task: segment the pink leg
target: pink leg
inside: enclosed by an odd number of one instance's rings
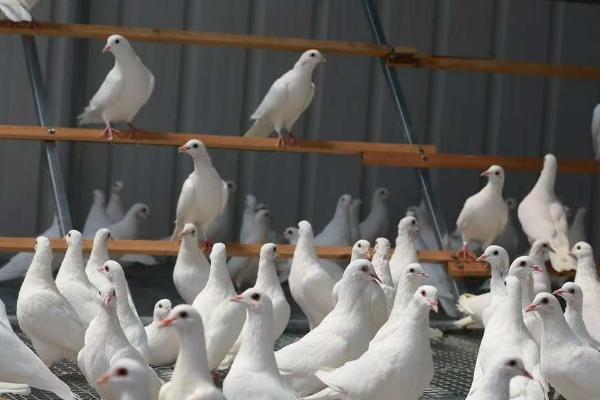
[[[129,128],[128,133],[129,131],[129,138],[132,139],[138,139],[141,134],[146,133],[146,131],[136,127],[136,126],[129,122],[127,124]]]
[[[476,254],[475,254],[469,250],[467,245],[466,242],[463,246],[463,248],[459,251],[458,256],[460,258],[466,261],[475,261],[477,258]]]
[[[294,132],[288,132],[288,143],[293,146],[296,146],[301,144],[301,143],[300,139],[297,139],[293,133]]]
[[[119,131],[115,129],[112,128],[112,126],[110,122],[106,122],[106,124],[105,128],[103,132],[103,136],[108,140],[106,141],[112,141],[114,138],[114,136],[118,136]]]
[[[278,137],[277,142],[277,146],[280,148],[285,148],[287,144],[287,143],[282,134],[278,132],[277,131]]]

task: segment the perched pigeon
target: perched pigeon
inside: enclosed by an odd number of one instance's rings
[[[112,223],[107,214],[105,209],[106,205],[106,198],[104,192],[99,189],[93,190],[93,201],[85,221],[82,233],[85,238],[91,238],[100,228],[106,228]]]
[[[354,243],[362,238],[360,227],[360,211],[362,203],[362,200],[358,198],[353,198],[349,210],[350,234],[350,242]]]
[[[95,233],[91,253],[85,267],[86,274],[90,282],[98,289],[109,282],[107,280],[99,270],[99,269],[109,258],[107,246],[108,244],[108,240],[112,240],[112,234],[108,229],[102,228]]]
[[[49,240],[44,237],[38,237],[36,241],[34,258],[21,286],[17,302],[17,318],[21,329],[30,339],[36,352],[47,366],[51,366],[62,359],[75,360],[78,352],[83,346],[85,328],[79,319],[75,310],[67,300],[60,293],[53,279],[51,266],[52,260],[52,250]]]
[[[518,216],[523,230],[531,243],[538,239],[548,240],[555,252],[550,254],[552,266],[558,272],[575,269],[575,262],[569,255],[569,235],[566,215],[562,204],[555,194],[555,181],[558,167],[556,157],[548,153],[544,158],[544,167],[537,182],[533,188],[520,204],[518,210]]]
[[[120,399],[127,400],[146,400],[151,398],[149,379],[147,371],[147,367],[138,361],[130,358],[120,358],[111,363],[111,368],[98,379],[97,384],[101,386],[110,386],[112,390],[118,394]]]
[[[521,308],[523,313],[523,318],[525,325],[536,342],[539,345],[542,333],[542,321],[534,314],[525,312],[525,310],[528,305],[534,298],[533,287],[533,280],[532,275],[539,267],[533,264],[532,259],[527,256],[523,256],[513,260],[513,261],[509,269],[509,276],[513,276],[519,279],[522,292],[521,300],[522,300]]]
[[[113,183],[108,203],[105,209],[106,214],[108,217],[111,223],[115,223],[121,220],[125,215],[125,210],[121,201],[120,194],[124,187],[124,182],[118,180]]]
[[[0,0],[0,9],[7,17],[10,21],[15,22],[32,22],[31,10],[36,4],[39,0]]]
[[[149,364],[159,366],[172,364],[176,359],[179,349],[179,343],[177,335],[174,328],[168,328],[160,327],[161,321],[167,317],[172,308],[172,302],[168,299],[161,299],[155,304],[152,323],[146,326],[145,329],[148,340],[149,356]]]
[[[583,342],[600,351],[600,343],[591,337],[583,320],[582,313],[583,293],[580,287],[576,284],[572,282],[566,282],[561,288],[553,292],[553,294],[564,298],[567,304],[564,316],[569,327],[578,338]]]
[[[352,199],[350,195],[344,193],[338,200],[334,215],[327,225],[323,229],[314,239],[316,245],[321,246],[350,246],[350,237],[351,233],[350,222],[350,215],[349,215]]]
[[[132,206],[129,209],[121,220],[111,225],[105,226],[105,228],[109,229],[114,239],[119,240],[131,240],[139,238],[139,223],[143,220],[148,220],[151,214],[150,209],[145,203],[137,203]]]
[[[583,293],[583,298],[582,313],[583,319],[590,334],[595,340],[600,341],[600,315],[599,311],[600,297],[600,281],[598,276],[592,248],[588,243],[580,242],[574,245],[571,252],[577,260],[577,270],[574,281],[581,289]]]
[[[282,134],[283,129],[288,132],[290,144],[295,144],[296,140],[292,132],[293,125],[310,104],[314,95],[315,87],[311,80],[314,69],[319,63],[325,62],[325,59],[318,50],[312,49],[304,52],[291,70],[287,72],[275,81],[256,110],[250,118],[255,121],[253,125],[243,136],[249,136],[268,137],[274,130],[278,135],[278,146],[283,147],[287,143]]]
[[[273,352],[274,342],[272,334],[274,327],[273,305],[269,296],[265,293],[252,287],[231,300],[245,305],[247,310],[246,324],[242,334],[241,347],[223,383],[223,394],[230,400],[242,400],[258,398],[265,400],[297,400],[298,398],[280,375]]]
[[[128,41],[123,36],[113,35],[108,38],[103,51],[113,53],[115,60],[115,64],[90,102],[78,119],[80,124],[101,123],[105,124],[103,135],[108,141],[113,140],[113,134],[119,133],[113,128],[113,124],[123,122],[128,123],[130,136],[134,136],[141,131],[131,123],[139,111],[148,101],[153,91],[155,82],[154,77],[135,52]]]
[[[490,293],[490,298],[489,305],[482,313],[481,318],[484,328],[497,309],[498,305],[502,303],[505,297],[505,279],[508,275],[510,266],[509,263],[509,257],[505,249],[499,246],[493,245],[488,247],[482,255],[478,259],[478,261],[484,261],[489,265],[491,270]]]
[[[596,159],[600,159],[600,104],[597,104],[593,110],[593,114],[591,126],[592,139],[593,143],[594,154]]]
[[[488,371],[485,375],[478,389],[469,394],[465,400],[510,400],[510,390],[509,386],[511,381],[514,377],[521,376],[532,379],[531,375],[525,368],[522,360],[518,357],[511,358],[504,355],[497,356],[495,360],[490,362],[490,366]]]
[[[206,234],[210,242],[216,243],[217,242],[229,242],[232,238],[232,232],[235,210],[234,195],[237,189],[237,185],[231,181],[226,181],[228,196],[227,204],[223,211],[215,217],[215,218],[208,228]]]
[[[398,287],[398,282],[402,273],[407,265],[418,262],[417,254],[415,245],[416,237],[419,227],[416,217],[408,216],[401,219],[398,224],[397,236],[395,242],[396,246],[390,260],[389,265],[395,287]]]
[[[469,251],[467,246],[470,241],[482,242],[483,249],[489,247],[494,241],[503,231],[506,225],[508,218],[508,210],[502,196],[502,192],[504,184],[505,176],[503,168],[497,165],[493,165],[480,175],[488,177],[488,182],[485,187],[477,193],[466,200],[458,218],[456,223],[457,229],[461,234],[463,242],[463,247],[459,254],[466,258],[473,258],[473,254]]]
[[[225,209],[228,198],[228,186],[220,177],[213,165],[204,145],[200,140],[192,139],[179,148],[179,152],[187,154],[194,160],[194,170],[183,183],[177,206],[175,226],[171,239],[175,240],[187,222],[192,222],[202,233],[202,237],[206,240],[206,233],[210,225],[219,214]]]
[[[161,388],[159,400],[207,399],[214,400],[225,400],[225,398],[215,386],[212,380],[210,368],[207,361],[205,334],[203,319],[195,308],[186,304],[176,306],[159,325],[164,328],[173,327],[178,335],[180,345],[179,352],[171,380]],[[219,268],[226,268],[222,264]]]
[[[200,248],[198,244],[198,233],[195,224],[187,223],[179,234],[182,240],[173,271],[173,281],[178,292],[187,304],[191,304],[201,290],[205,287],[210,271],[210,265],[204,253]]]
[[[386,203],[389,193],[386,188],[381,187],[376,189],[372,195],[371,206],[369,213],[365,219],[360,224],[361,239],[365,239],[373,243],[378,237],[386,237],[389,232],[389,214]]]
[[[388,239],[383,237],[376,238],[374,249],[374,254],[372,258],[372,263],[377,275],[381,281],[380,285],[385,295],[388,314],[391,312],[396,294],[396,289],[393,282],[389,264],[389,258],[391,255],[391,245]]]
[[[580,207],[576,212],[573,220],[570,227],[569,234],[569,239],[571,244],[574,244],[578,242],[583,242],[587,241],[586,224],[587,211],[589,211],[584,207]]]
[[[283,377],[292,387],[299,397],[306,396],[324,388],[324,384],[315,377],[314,373],[320,369],[339,367],[348,361],[354,360],[366,350],[371,336],[369,324],[370,315],[368,306],[361,295],[367,287],[377,280],[372,264],[367,260],[356,260],[349,265],[344,272],[338,295],[338,301],[333,310],[325,316],[321,323],[299,340],[281,349],[275,353],[278,367]]]
[[[588,400],[600,397],[600,352],[591,348],[574,335],[565,321],[559,302],[555,297],[547,293],[539,293],[528,307],[527,312],[534,312],[540,316],[543,321],[543,332],[541,344],[541,372],[548,381],[561,395],[570,400]]]

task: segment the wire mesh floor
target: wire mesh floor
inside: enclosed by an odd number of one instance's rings
[[[463,400],[468,392],[482,332],[476,331],[447,332],[442,340],[433,343],[432,348],[434,353],[435,373],[432,383],[420,400]],[[98,395],[88,384],[75,363],[69,362],[61,362],[52,368],[53,372],[70,386],[73,392],[83,400],[100,399]],[[32,388],[31,394],[27,396],[13,395],[4,395],[0,398],[19,400],[49,399],[54,400],[59,398],[51,394]],[[299,336],[291,335],[284,335],[276,344],[276,348],[280,348],[295,340]],[[163,380],[169,380],[172,372],[172,367],[154,368]]]

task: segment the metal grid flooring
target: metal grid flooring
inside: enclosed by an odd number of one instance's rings
[[[472,374],[481,338],[481,332],[477,331],[448,332],[442,340],[433,343],[432,348],[434,353],[435,373],[432,383],[420,400],[463,400],[468,392],[470,386]],[[53,372],[70,386],[75,394],[79,395],[82,400],[100,399],[96,392],[89,386],[75,363],[67,362],[62,362],[53,367]],[[54,400],[59,399],[55,396],[33,388],[30,396],[5,395],[1,398],[19,400],[47,399]],[[155,368],[159,376],[165,380],[169,380],[172,372],[172,367]],[[277,349],[296,340],[297,336],[285,335],[276,344]]]

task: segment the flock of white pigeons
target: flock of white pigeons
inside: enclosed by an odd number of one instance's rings
[[[435,246],[435,238],[423,206],[411,207],[398,224],[394,249],[387,238],[389,217],[385,202],[389,194],[384,187],[374,191],[368,216],[360,222],[360,200],[342,194],[330,223],[316,236],[308,220],[286,229],[283,235],[296,248],[291,261],[279,261],[268,207],[247,195],[239,238],[242,243],[262,243],[259,257],[228,257],[224,242],[232,223],[231,195],[236,185],[222,180],[202,142],[193,138],[178,149],[193,158],[194,170],[184,182],[177,205],[175,227],[169,240],[182,240],[172,279],[185,304],[174,306],[168,298],[156,302],[153,322],[146,327],[140,321],[122,265],[128,262],[156,263],[152,257],[127,256],[112,261],[107,248],[108,239],[136,239],[140,220],[150,217],[150,207],[139,202],[125,212],[119,196],[124,184],[115,182],[107,205],[104,193],[98,190],[82,231],[70,230],[65,237],[68,249],[54,278],[52,248],[48,237],[57,236],[56,224],[36,240],[34,255],[19,254],[0,270],[0,280],[25,275],[17,301],[17,317],[20,329],[31,341],[33,352],[13,330],[2,302],[0,309],[0,382],[0,392],[27,394],[30,386],[49,391],[64,399],[78,398],[49,368],[61,360],[74,360],[90,385],[106,400],[302,399],[417,400],[433,380],[434,368],[430,340],[441,335],[429,325],[429,313],[441,307],[451,316],[466,315],[457,325],[479,325],[485,327],[468,400],[549,399],[550,387],[569,400],[600,399],[600,284],[590,244],[573,238],[583,234],[584,210],[569,228],[568,211],[555,195],[556,157],[546,154],[539,180],[513,213],[517,202],[503,199],[504,170],[496,164],[481,174],[489,180],[482,190],[467,199],[457,221],[457,234],[446,237],[449,248],[457,241],[460,258],[488,263],[491,269],[490,292],[480,295],[462,295],[456,304],[450,279],[441,265],[418,263],[418,250]],[[116,63],[79,119],[81,123],[104,123],[107,140],[119,134],[113,124],[126,122],[132,135],[140,133],[131,121],[151,96],[155,80],[124,36],[109,36],[104,50],[113,53]],[[280,146],[299,144],[291,131],[294,123],[311,102],[316,87],[311,81],[314,68],[326,60],[316,49],[304,52],[292,69],[276,80],[252,117],[255,122],[246,136],[267,136],[275,130]],[[305,336],[275,352],[273,343],[285,332],[291,310],[280,283],[287,279],[291,294],[308,319],[310,330]],[[352,246],[352,259],[347,266],[317,257],[315,246]],[[31,20],[28,10],[36,1],[0,0],[0,9],[13,21]],[[553,293],[549,266],[557,271],[576,270],[575,282],[564,282]],[[175,363],[171,381],[164,383],[150,366],[168,365]],[[518,250],[519,223],[531,246],[527,256],[513,257]],[[221,390],[216,387],[211,372],[228,368]],[[83,255],[82,242],[93,236],[93,248],[88,258]],[[479,243],[485,251],[478,258],[468,245]],[[200,248],[203,243],[211,246],[210,263]],[[567,301],[564,314],[557,296]]]

